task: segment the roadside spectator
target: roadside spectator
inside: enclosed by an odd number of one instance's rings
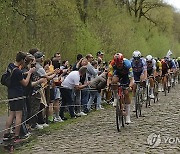
[[[101,65],[103,63],[104,53],[102,51],[98,51],[96,55],[97,57],[98,65]]]
[[[61,89],[60,89],[62,97],[62,104],[60,108],[60,115],[62,119],[62,120],[66,120],[68,118],[64,117],[65,104],[66,105],[68,105],[69,111],[71,118],[75,118],[76,116],[74,111],[73,100],[73,89],[77,89],[79,90],[84,88],[88,85],[87,83],[83,85],[80,85],[80,76],[82,76],[86,73],[87,69],[87,68],[83,66],[84,67],[82,67],[77,71],[72,71],[65,79],[62,83],[61,85],[62,85]]]
[[[82,58],[83,58],[82,54],[78,54],[76,58],[76,61],[74,65],[73,66],[72,70],[75,71],[73,70],[78,70],[78,66],[77,65]]]
[[[20,132],[20,136],[21,136],[24,137],[22,136],[28,137],[30,135],[29,130],[27,126],[28,125],[28,121],[25,123],[23,123],[27,119],[30,117],[31,108],[30,105],[30,97],[32,94],[32,90],[31,81],[33,72],[31,75],[31,77],[27,86],[25,87],[23,87],[24,92],[24,96],[26,96],[25,101],[23,108],[22,115],[22,121],[23,124],[21,126]],[[25,62],[23,67],[22,70],[24,78],[24,80],[27,76],[27,73],[31,67],[28,66],[32,64],[31,63],[35,60],[35,57],[31,54],[27,53],[25,58]]]
[[[75,106],[76,104],[75,110],[78,116],[88,115],[84,113],[84,111],[86,108],[86,106],[81,107],[82,103],[83,105],[82,101],[81,96],[82,91],[78,90],[80,89],[75,89],[74,92],[75,94],[74,98]],[[88,62],[86,58],[82,58],[75,64],[77,65],[73,67],[75,68],[73,69],[78,70],[83,66],[87,66]],[[86,73],[80,77],[80,83],[83,84],[87,83],[88,79],[87,81],[87,77]],[[82,56],[80,55],[78,56],[76,57],[79,58]]]
[[[11,80],[14,82],[11,82],[11,86],[9,87],[8,88],[8,99],[12,99],[25,96],[24,95],[23,86],[27,86],[29,82],[31,75],[34,71],[34,68],[29,68],[31,69],[27,72],[27,76],[26,79],[24,79],[23,74],[20,68],[22,68],[25,64],[25,62],[26,54],[22,52],[18,52],[16,56],[16,60],[15,63],[10,63],[7,67],[14,71],[12,73]],[[10,133],[10,128],[12,124],[14,119],[15,119],[15,142],[19,142],[20,140],[19,134],[21,125],[22,117],[22,112],[25,101],[24,98],[21,98],[21,99],[9,101],[10,109],[10,113],[8,118],[6,122],[6,125],[7,133],[3,135],[5,140],[11,136]]]
[[[52,59],[52,64],[54,67],[54,69],[58,69],[56,68],[60,69],[61,63],[61,55],[58,51],[57,53],[55,53],[53,58]]]
[[[33,48],[29,50],[29,53],[33,55],[40,50],[36,48]]]
[[[106,87],[107,83],[106,85],[107,81],[107,71],[104,71],[101,75],[97,77],[92,80],[91,81],[89,85],[90,89],[91,88],[95,90],[90,91],[90,98],[87,105],[88,110],[92,109],[91,108],[91,104],[92,106],[93,102],[97,96],[96,104],[97,102],[96,107],[97,110],[101,109],[103,109],[105,108],[102,108],[101,103],[101,94],[100,94],[102,89]]]
[[[86,64],[87,70],[86,77],[88,81],[91,81],[92,78],[96,77],[97,73],[96,69],[93,67],[91,63],[92,63],[93,59],[93,58],[92,54],[88,54],[87,53],[86,58],[88,62],[87,66]],[[81,93],[81,102],[83,106],[85,114],[86,113],[88,113],[87,105],[89,98],[89,91],[87,90],[82,90]]]
[[[46,73],[46,72],[42,65],[43,65],[44,60],[44,56],[42,52],[39,51],[34,54],[34,55],[36,59],[36,70],[39,75],[41,78],[45,78],[49,81],[50,80],[54,77],[55,77],[56,73],[58,73],[58,72],[57,68],[54,72],[50,72]],[[43,112],[40,112],[38,115],[38,122],[40,125],[41,123],[43,127],[47,127],[49,125],[44,122]],[[41,111],[44,107],[44,105],[42,104],[40,104],[40,109]],[[41,92],[42,97],[41,95],[41,99],[44,98],[43,92],[42,94]]]

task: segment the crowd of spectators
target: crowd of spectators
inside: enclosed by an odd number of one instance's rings
[[[70,118],[76,118],[80,116],[86,116],[91,110],[94,104],[96,110],[104,109],[101,104],[102,96],[102,89],[106,87],[107,77],[107,64],[103,60],[104,53],[101,51],[97,52],[96,58],[91,54],[84,55],[78,53],[76,62],[70,66],[68,59],[62,60],[59,52],[55,53],[51,59],[46,59],[45,55],[39,49],[30,49],[27,53],[23,52],[18,52],[16,56],[16,60],[8,65],[8,69],[12,70],[11,83],[8,89],[8,95],[10,110],[6,123],[6,128],[7,132],[4,135],[4,140],[13,137],[17,143],[23,138],[28,137],[33,129],[42,129],[49,126],[50,123],[57,122],[62,122],[67,119],[65,112],[69,110]],[[12,129],[13,124],[15,129]]]

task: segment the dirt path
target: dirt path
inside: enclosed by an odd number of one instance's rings
[[[83,153],[88,154],[95,153],[126,154],[133,153],[131,154],[140,153],[174,153],[180,153],[180,142],[178,144],[178,138],[180,140],[180,85],[179,85],[174,89],[166,97],[160,94],[160,101],[155,104],[153,102],[151,108],[143,108],[145,117],[142,117],[138,119],[135,118],[135,113],[132,113],[132,120],[134,123],[125,127],[120,133],[117,132],[115,124],[115,113],[113,107],[90,114],[86,118],[82,118],[81,122],[69,124],[62,129],[50,134],[51,135],[45,135],[38,137],[38,144],[34,145],[31,150],[27,149],[23,149],[20,153],[33,154],[31,153],[42,154],[67,154],[76,153],[78,154]],[[148,136],[153,133],[160,134],[161,143],[158,145],[158,141],[151,147],[147,142]]]

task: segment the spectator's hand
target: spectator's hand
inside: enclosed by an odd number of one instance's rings
[[[54,71],[55,74],[59,74],[60,73],[60,69],[56,68]]]
[[[30,68],[28,72],[29,73],[31,74],[35,72],[36,68],[34,67],[32,68]]]
[[[92,81],[87,81],[85,84],[88,86],[91,82]]]
[[[39,81],[40,85],[42,83],[46,83],[47,81],[47,79],[46,78],[43,78],[39,79]]]

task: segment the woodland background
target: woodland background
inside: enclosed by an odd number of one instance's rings
[[[27,52],[30,48],[38,48],[44,52],[47,58],[49,58],[56,52],[60,52],[62,56],[62,59],[68,59],[72,64],[75,60],[78,53],[82,53],[84,55],[91,53],[95,56],[97,51],[102,50],[105,54],[105,59],[110,60],[115,52],[121,52],[128,58],[130,58],[134,50],[140,50],[143,55],[151,54],[157,57],[164,57],[169,49],[171,49],[173,53],[174,57],[180,56],[180,13],[165,3],[161,0],[0,0],[0,59],[1,65],[0,70],[1,74],[5,69],[8,63],[14,61],[15,56],[18,51],[23,51]]]

